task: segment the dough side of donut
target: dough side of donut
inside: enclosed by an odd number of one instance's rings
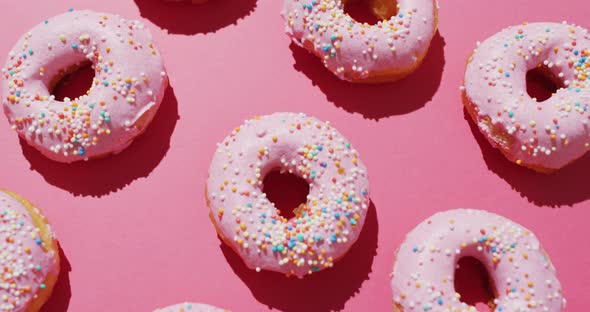
[[[43,283],[47,287],[44,289],[39,289],[34,298],[28,305],[26,311],[29,312],[38,312],[44,304],[49,298],[56,283],[59,274],[60,268],[59,248],[53,232],[50,227],[45,216],[30,202],[19,195],[7,190],[0,189],[0,192],[4,192],[15,199],[26,208],[32,219],[35,227],[39,229],[41,240],[43,241],[46,251],[52,251],[56,262],[56,264],[54,272],[49,272]]]

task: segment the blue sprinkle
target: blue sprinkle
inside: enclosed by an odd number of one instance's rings
[[[75,9],[72,8],[68,9],[68,12],[73,12],[74,10]]]
[[[340,214],[339,213],[335,213],[334,215],[335,219],[340,219]]]
[[[413,250],[413,252],[418,252],[419,248],[418,250],[418,247],[414,247]]]
[[[40,238],[37,238],[35,242],[36,242],[37,245],[41,245],[42,241]]]
[[[439,305],[443,305],[443,299],[442,298],[438,298],[437,302]]]
[[[78,150],[79,155],[84,155],[85,153],[85,151],[83,147],[80,147]]]
[[[78,45],[75,43],[74,42],[71,46],[73,50],[74,48],[74,50],[78,49]]]
[[[336,242],[337,238],[337,236],[334,232],[334,235],[333,233],[330,239],[331,242]]]

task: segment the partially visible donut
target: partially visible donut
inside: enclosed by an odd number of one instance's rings
[[[410,74],[417,69],[427,52],[438,25],[438,4],[436,0],[371,0],[370,5],[374,14],[383,20],[374,25],[359,23],[343,11],[347,0],[284,0],[284,5],[282,14],[285,20],[287,33],[295,44],[303,47],[321,59],[325,67],[341,79],[353,82],[378,83],[398,80]],[[394,2],[397,6],[393,7]]]
[[[158,109],[168,83],[161,55],[154,45],[152,36],[144,24],[114,15],[83,10],[68,12],[46,20],[25,34],[10,52],[6,65],[2,70],[2,99],[4,111],[13,130],[30,144],[50,159],[66,163],[118,153],[124,149],[140,134],[145,130]],[[95,70],[95,77],[88,93],[75,99],[56,100],[51,91],[56,82],[67,72],[90,62]]]
[[[345,138],[329,123],[325,123],[315,118],[293,113],[277,113],[254,118],[232,131],[230,135],[220,143],[211,164],[207,184],[207,196],[211,218],[221,238],[240,255],[249,268],[259,270],[263,269],[301,277],[333,266],[335,262],[346,254],[361,232],[369,205],[369,184],[366,169],[357,152]],[[263,191],[263,181],[266,175],[273,170],[292,173],[304,179],[310,186],[307,202],[295,210],[296,216],[289,220],[282,216]]]
[[[0,190],[0,267],[2,271],[0,285],[0,311],[31,312],[39,311],[50,296],[58,277],[60,269],[59,250],[55,236],[42,212],[25,199],[10,191]]]
[[[466,70],[463,91],[463,101],[467,111],[489,142],[498,149],[511,161],[540,172],[551,172],[563,167],[584,155],[590,148],[589,110],[590,94],[590,33],[581,27],[564,23],[527,23],[509,27],[483,41],[469,58]],[[540,102],[528,95],[526,77],[528,70],[542,68],[550,78],[563,86],[546,101]]]
[[[496,298],[491,304],[492,311],[531,312],[537,311],[554,312],[563,311],[566,304],[556,272],[547,254],[534,234],[520,225],[508,219],[486,211],[466,209],[458,209],[435,214],[421,223],[406,236],[405,240],[397,252],[391,283],[393,294],[394,312],[425,311],[477,311],[475,307],[469,306],[461,301],[454,287],[454,273],[459,260],[464,257],[473,257],[480,261],[487,269],[495,286]]]
[[[229,312],[229,310],[222,309],[214,307],[209,305],[197,303],[183,303],[156,310],[153,312]]]

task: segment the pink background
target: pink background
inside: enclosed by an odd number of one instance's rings
[[[526,21],[568,21],[590,27],[584,1],[559,1],[499,0],[457,0],[441,2],[439,32],[422,67],[412,77],[395,84],[379,86],[348,85],[333,78],[314,57],[292,46],[283,32],[280,0],[214,0],[205,7],[160,9],[159,0],[0,1],[1,20],[0,63],[20,35],[47,17],[66,11],[71,5],[120,14],[130,18],[144,18],[165,57],[172,86],[154,123],[128,150],[115,157],[70,166],[49,162],[29,147],[21,145],[4,118],[0,118],[0,186],[20,193],[42,208],[57,231],[66,261],[60,283],[45,311],[144,311],[186,300],[205,302],[238,311],[263,311],[271,308],[288,311],[323,311],[340,308],[349,311],[390,311],[391,295],[388,276],[392,269],[394,251],[417,223],[437,211],[460,207],[483,208],[511,218],[535,231],[554,261],[569,302],[568,311],[585,311],[590,287],[589,219],[590,215],[589,156],[552,176],[539,175],[509,163],[483,139],[465,119],[459,95],[466,59],[478,40],[482,40],[506,26]],[[218,142],[245,118],[278,111],[300,111],[331,122],[356,146],[371,175],[371,196],[374,204],[360,240],[336,267],[301,281],[247,270],[234,253],[221,244],[209,220],[203,193],[209,162]]]

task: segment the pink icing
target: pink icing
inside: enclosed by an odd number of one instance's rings
[[[536,23],[510,27],[498,33],[481,43],[470,59],[466,70],[464,91],[468,99],[475,107],[479,128],[494,146],[503,149],[512,161],[533,167],[540,167],[548,169],[558,169],[583,155],[588,149],[590,141],[588,123],[590,115],[587,111],[590,100],[589,80],[586,78],[590,73],[590,35],[587,30],[573,25],[553,23]],[[548,100],[540,103],[530,97],[526,90],[526,72],[543,63],[553,74],[564,82],[565,88],[560,89]],[[504,137],[492,136],[494,130],[504,132]],[[484,121],[489,118],[493,125],[493,129]]]
[[[30,144],[49,158],[62,162],[71,162],[119,152],[128,146],[141,131],[135,124],[141,119],[149,122],[158,108],[168,81],[164,71],[162,58],[154,46],[150,32],[141,22],[123,19],[119,16],[89,11],[73,11],[48,19],[25,34],[13,48],[2,71],[3,80],[2,87],[4,111],[13,129]],[[56,101],[47,88],[60,71],[85,61],[91,61],[97,70],[89,94],[72,100]]]
[[[238,252],[250,268],[270,270],[300,277],[328,267],[345,254],[357,239],[364,223],[369,201],[369,186],[366,169],[360,160],[357,151],[330,124],[302,114],[286,113],[276,113],[246,121],[244,125],[234,131],[219,145],[210,168],[207,186],[210,206],[213,219],[221,233]],[[304,215],[288,220],[280,216],[278,211],[262,191],[262,181],[267,173],[278,168],[304,178],[311,185]]]
[[[398,14],[385,21],[381,21],[374,25],[363,24],[355,21],[343,11],[345,0],[284,0],[283,16],[286,22],[286,32],[298,46],[304,46],[305,41],[312,43],[310,52],[320,56],[325,66],[338,77],[345,80],[357,80],[369,78],[373,72],[394,71],[403,71],[418,65],[421,60],[419,56],[424,55],[436,30],[437,3],[433,0],[398,0]]]
[[[183,303],[164,308],[155,310],[154,312],[229,312],[228,310],[217,308],[209,305],[196,303]]]
[[[29,302],[34,299],[38,291],[43,292],[45,287],[43,283],[49,273],[57,276],[59,269],[56,262],[54,251],[43,249],[48,248],[40,238],[39,230],[35,225],[28,211],[18,200],[4,192],[0,190],[0,267],[2,271],[2,278],[0,282],[0,311],[26,311]]]
[[[456,265],[461,257],[475,257],[487,268],[498,292],[498,297],[495,301],[497,312],[533,312],[538,311],[555,312],[562,311],[565,307],[565,300],[553,265],[534,234],[520,225],[506,218],[482,210],[458,209],[436,214],[423,222],[409,233],[397,253],[391,284],[394,296],[393,301],[402,307],[405,312],[414,311],[476,311],[474,307],[469,307],[461,302],[455,291],[453,279]]]

